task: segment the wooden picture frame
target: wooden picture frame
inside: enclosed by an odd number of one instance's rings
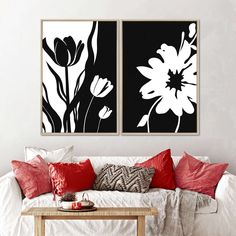
[[[118,22],[115,20],[41,20],[41,123],[41,135],[118,135],[119,130],[118,115]]]
[[[122,100],[121,98],[122,108],[121,123],[122,135],[199,135],[199,40],[199,21],[195,20],[173,20],[167,21],[145,20],[124,20],[121,24],[121,39],[122,45],[121,49],[122,71]]]

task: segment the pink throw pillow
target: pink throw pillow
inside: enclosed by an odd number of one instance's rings
[[[45,193],[51,192],[52,188],[51,187],[51,183],[50,179],[48,166],[47,163],[41,156],[37,155],[36,157],[31,160],[27,162],[25,162],[14,160],[11,162],[13,171],[18,182],[24,194],[27,198],[31,199]]]
[[[224,172],[229,165],[226,163],[212,163],[214,164],[202,162],[198,160],[190,155],[186,153],[184,153],[175,170],[176,186],[180,188],[190,190],[209,195],[213,198],[215,198],[215,189]]]

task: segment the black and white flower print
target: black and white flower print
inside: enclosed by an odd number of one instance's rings
[[[181,123],[181,117],[184,115],[191,115],[196,112],[197,98],[197,48],[196,44],[197,34],[197,26],[196,22],[189,22],[186,26],[184,31],[179,31],[176,37],[179,37],[178,44],[172,45],[168,42],[163,41],[160,45],[160,47],[156,49],[151,58],[147,59],[147,65],[140,65],[136,66],[138,72],[142,75],[141,80],[149,80],[139,88],[139,92],[143,100],[149,100],[153,102],[149,107],[140,117],[136,124],[137,129],[145,127],[148,133],[152,132],[152,127],[157,127],[163,123],[158,123],[158,116],[170,113],[177,117],[172,121],[176,124],[174,129],[172,124],[172,130],[167,131],[178,133],[182,124],[183,128],[186,120],[186,116]],[[151,116],[155,116],[155,112],[157,117],[155,123],[150,121]],[[162,32],[159,32],[160,36]],[[184,128],[182,130],[184,133]]]
[[[43,55],[43,81],[42,85],[43,89],[42,108],[43,115],[42,122],[42,133],[71,133],[102,132],[116,132],[116,64],[116,22],[90,21],[43,21],[43,37],[42,41]],[[104,105],[107,104],[115,111],[98,130],[98,122],[97,115]],[[108,77],[103,80],[101,77]]]
[[[148,60],[149,67],[141,66],[137,67],[141,74],[151,80],[143,86],[140,90],[143,99],[148,99],[157,98],[157,99],[147,114],[145,114],[137,126],[142,126],[147,123],[148,132],[150,132],[149,116],[154,108],[157,114],[165,114],[170,108],[178,118],[178,122],[175,131],[178,132],[180,122],[180,118],[183,114],[183,109],[186,113],[191,114],[195,111],[192,102],[196,103],[196,84],[197,80],[196,69],[196,54],[191,54],[192,50],[196,52],[196,47],[193,43],[196,37],[196,24],[192,23],[189,27],[190,43],[185,38],[185,33],[182,32],[181,44],[178,50],[175,47],[164,44],[156,52],[160,58],[154,57]]]

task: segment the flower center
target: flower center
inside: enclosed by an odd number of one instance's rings
[[[168,75],[169,75],[169,79],[166,83],[166,87],[165,88],[169,87],[171,91],[172,88],[176,89],[175,90],[175,96],[177,99],[177,93],[178,91],[182,91],[182,87],[185,87],[185,84],[189,84],[194,85],[196,84],[189,83],[185,81],[183,81],[184,77],[183,75],[183,71],[190,67],[193,64],[191,63],[185,68],[183,68],[179,73],[176,69],[176,71],[174,74],[169,68]]]
[[[184,78],[181,72],[182,72],[182,70],[179,74],[177,70],[176,71],[174,74],[171,70],[169,70],[168,75],[170,76],[168,81],[166,83],[166,88],[169,87],[171,91],[172,87],[173,88],[177,91],[175,91],[175,96],[177,99],[177,93],[178,91],[182,91],[182,86],[184,86],[184,84],[182,82],[183,78]]]

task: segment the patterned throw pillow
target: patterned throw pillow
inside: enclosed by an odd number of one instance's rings
[[[152,180],[152,178],[155,172],[155,169],[153,168],[132,167],[120,165],[106,164],[102,169],[95,180],[94,187],[95,190],[115,190],[127,192],[137,192],[144,193],[148,191],[149,190],[149,186]]]

